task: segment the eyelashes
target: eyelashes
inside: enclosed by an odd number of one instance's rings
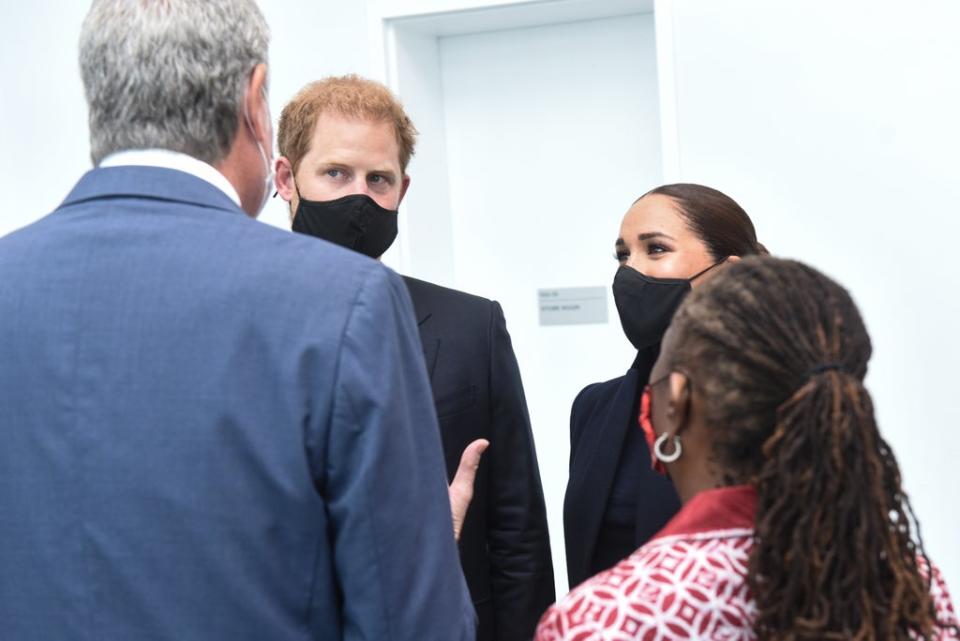
[[[655,243],[651,243],[647,248],[647,255],[656,255],[665,253],[671,250],[663,245]]]
[[[646,249],[646,255],[651,256],[659,256],[672,251],[670,248],[659,244],[651,244]],[[621,263],[628,259],[631,255],[629,251],[617,251],[613,254],[613,258],[618,262]]]

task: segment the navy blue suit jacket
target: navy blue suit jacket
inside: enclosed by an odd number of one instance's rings
[[[453,540],[438,427],[411,305],[403,281],[379,263],[333,245],[268,227],[248,218],[224,193],[198,178],[168,168],[120,167],[90,171],[56,212],[0,241],[0,636],[4,641],[71,640],[375,640],[474,639],[475,620]]]

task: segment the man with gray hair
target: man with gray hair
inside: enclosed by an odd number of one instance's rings
[[[409,298],[400,278],[377,262],[327,243],[268,227],[253,220],[269,192],[272,130],[266,97],[268,29],[253,0],[94,0],[82,30],[79,59],[89,107],[92,169],[51,215],[0,240],[0,636],[4,641],[71,640],[473,640],[476,620],[457,560],[438,432]]]

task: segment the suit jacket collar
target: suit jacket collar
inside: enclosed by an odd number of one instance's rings
[[[607,496],[615,475],[627,429],[636,424],[634,416],[642,386],[647,382],[651,369],[659,351],[659,344],[653,348],[639,352],[635,360],[620,382],[614,398],[605,408],[604,423],[596,438],[585,441],[585,447],[590,447],[588,462],[582,469],[591,478],[580,487],[605,488],[603,496]],[[604,503],[600,508],[605,510],[605,503],[593,501],[594,504]]]
[[[403,276],[404,281],[407,285],[417,322],[423,350],[427,372],[432,384],[441,341],[440,337],[434,333],[432,324],[428,322],[434,314],[428,305],[428,297],[421,295],[422,291],[418,281],[407,276]]]
[[[123,166],[139,166],[160,167],[182,171],[202,179],[212,184],[228,195],[235,204],[241,205],[239,195],[234,187],[224,175],[210,164],[184,153],[167,149],[151,148],[153,149],[132,149],[112,153],[99,163],[99,168]]]
[[[415,310],[417,321],[418,327],[423,327],[428,320],[432,317],[432,312],[426,311],[420,312],[419,310]]]
[[[596,496],[608,496],[615,476],[627,430],[633,423],[632,419],[638,394],[640,376],[638,370],[630,368],[618,386],[615,397],[604,408],[602,427],[595,437],[584,441],[584,445],[590,448],[587,458],[587,463],[581,468],[585,477],[583,481],[578,483],[579,487],[590,488],[591,493],[596,492]],[[607,501],[595,501],[593,496],[589,504],[599,512],[596,519],[597,529]]]
[[[112,198],[142,198],[175,203],[189,204],[246,215],[224,192],[206,181],[185,172],[166,168],[135,166],[120,166],[93,169],[83,176],[60,206],[65,207],[88,201]]]
[[[424,288],[431,286],[427,282],[419,280],[409,276],[401,275],[407,287],[413,305],[418,327],[422,328],[432,316],[432,310],[429,305],[431,298]]]

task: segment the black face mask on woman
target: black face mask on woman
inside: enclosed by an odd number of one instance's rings
[[[723,263],[725,259],[705,269],[688,279],[666,279],[647,276],[630,267],[621,266],[616,273],[613,284],[613,294],[624,332],[635,348],[639,351],[657,344],[661,341],[673,316],[691,289],[691,282],[705,273]]]
[[[366,194],[356,194],[329,201],[312,201],[303,199],[297,190],[299,201],[292,227],[293,231],[317,237],[377,259],[389,249],[398,234],[397,211],[383,208]]]

